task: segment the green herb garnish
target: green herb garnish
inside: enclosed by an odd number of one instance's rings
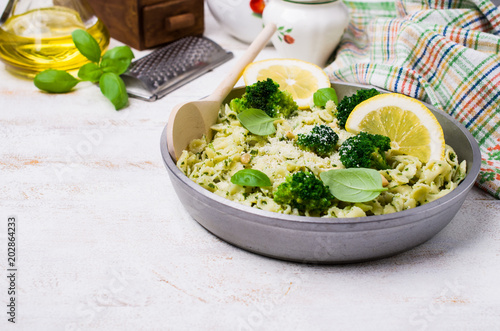
[[[327,101],[332,100],[334,101],[337,106],[338,104],[338,98],[336,92],[333,88],[329,87],[330,88],[323,88],[319,89],[314,93],[313,98],[314,104],[319,107],[325,107]]]
[[[331,193],[339,200],[346,202],[356,203],[369,201],[374,199],[383,191],[388,190],[382,186],[382,181],[381,174],[377,171],[373,169],[357,168],[351,168],[349,169],[336,169],[327,171],[320,174],[320,177],[325,185],[329,187]]]
[[[236,185],[254,187],[260,187],[271,186],[272,184],[268,176],[264,173],[258,170],[252,169],[244,169],[235,173],[231,178],[231,182]]]
[[[249,131],[253,134],[263,136],[271,134],[276,132],[276,128],[275,128],[273,123],[275,119],[266,114],[263,110],[252,108],[243,111],[238,114],[237,117],[242,125]]]
[[[135,55],[128,46],[119,46],[107,51],[101,58],[101,50],[96,40],[87,32],[78,28],[72,34],[73,42],[80,53],[92,62],[84,65],[78,71],[79,80],[65,71],[50,69],[41,72],[35,76],[34,82],[35,86],[41,90],[51,93],[65,93],[71,91],[80,81],[89,81],[93,83],[99,83],[101,91],[113,104],[116,110],[123,109],[128,103],[128,97],[123,80],[118,76],[126,71]]]

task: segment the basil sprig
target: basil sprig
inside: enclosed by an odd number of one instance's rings
[[[317,90],[313,95],[313,101],[316,106],[321,107],[325,107],[327,101],[332,100],[334,101],[337,106],[338,104],[338,98],[336,92],[333,88],[329,87],[330,88],[322,88]]]
[[[250,108],[243,111],[237,115],[237,117],[242,125],[249,131],[253,134],[259,135],[263,136],[271,134],[276,132],[276,128],[275,128],[273,123],[275,119],[269,116],[262,110],[253,108]]]
[[[99,65],[95,63],[91,62],[84,65],[79,69],[78,73],[78,77],[83,80],[86,81],[90,81],[94,83],[99,82],[100,77],[102,76],[103,72]]]
[[[41,72],[35,76],[34,82],[35,86],[41,90],[51,93],[65,93],[71,91],[80,81],[89,81],[93,83],[99,83],[101,91],[114,105],[116,110],[123,109],[128,103],[128,97],[124,83],[119,75],[123,74],[128,68],[134,58],[134,54],[128,46],[119,46],[109,50],[101,57],[101,50],[96,40],[85,30],[78,29],[72,32],[73,42],[80,53],[92,62],[86,64],[81,67],[78,72],[79,79],[75,78],[65,71],[50,69]]]
[[[115,105],[116,109],[120,109],[124,107],[128,102],[128,98],[125,85],[123,81],[119,76],[119,75],[113,72],[106,72],[100,77],[99,84],[101,92]]]
[[[329,187],[331,193],[338,199],[345,202],[351,202],[353,203],[369,201],[374,199],[383,191],[388,190],[382,186],[382,181],[381,174],[377,171],[373,169],[357,168],[350,168],[348,169],[336,169],[327,171],[320,174],[320,177],[325,185]]]
[[[264,173],[258,170],[252,169],[244,169],[235,173],[231,178],[231,182],[236,185],[254,187],[260,187],[271,186],[272,184],[268,176]]]
[[[117,46],[110,50],[105,53],[102,58],[101,65],[103,72],[111,72],[115,73],[119,75],[123,74],[128,68],[134,56],[131,50],[128,46]]]
[[[78,29],[72,32],[72,38],[74,43],[76,47],[80,52],[80,53],[88,59],[93,62],[99,63],[101,55],[101,50],[97,41],[87,31],[80,29]]]
[[[75,78],[70,74],[64,71],[52,69],[47,70],[43,71],[36,76],[34,82],[36,86],[40,89],[48,92],[57,93],[64,93],[70,90],[79,83],[79,80]]]

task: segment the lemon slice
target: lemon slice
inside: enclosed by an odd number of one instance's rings
[[[345,127],[348,132],[355,133],[362,131],[374,134],[379,134],[387,136],[391,139],[391,148],[394,152],[418,157],[421,162],[426,163],[430,160],[440,160],[444,159],[445,144],[443,131],[441,126],[435,117],[427,107],[419,101],[401,94],[393,93],[388,94],[381,94],[364,101],[355,107],[348,118]]]
[[[330,81],[327,75],[321,68],[314,64],[300,60],[294,59],[269,59],[251,63],[245,69],[243,73],[244,81],[246,85],[250,85],[262,80],[270,78],[279,84],[281,90],[286,90],[291,94],[294,100],[298,105],[300,109],[308,108],[312,100],[314,94],[318,89],[323,88],[330,87]]]

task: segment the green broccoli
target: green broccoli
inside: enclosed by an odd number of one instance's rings
[[[379,170],[389,169],[390,167],[386,161],[385,152],[390,149],[390,138],[379,134],[370,134],[365,132],[361,132],[357,135],[346,139],[339,149],[340,159],[343,165],[347,168],[371,168]]]
[[[279,84],[278,84],[269,78],[267,80],[259,81],[252,85],[246,87],[245,92],[242,97],[231,100],[230,105],[231,109],[237,113],[239,113],[247,109],[252,108],[263,110],[268,115],[273,118],[282,117],[286,118],[299,108],[289,92],[279,90]]]
[[[288,176],[285,181],[279,185],[274,195],[274,201],[280,204],[288,204],[302,212],[308,211],[312,213],[318,214],[328,209],[332,204],[334,197],[327,186],[311,172],[301,171]]]
[[[339,138],[338,136],[332,128],[326,125],[322,124],[323,125],[317,125],[307,134],[298,134],[298,138],[296,143],[301,149],[312,152],[316,153],[318,156],[325,157],[332,153],[335,149]]]
[[[353,95],[349,97],[344,97],[340,102],[337,107],[337,115],[338,123],[341,128],[345,128],[345,125],[348,118],[353,109],[360,103],[376,95],[381,94],[375,89],[374,88],[367,90],[359,90]]]

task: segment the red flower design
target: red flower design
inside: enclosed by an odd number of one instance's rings
[[[284,41],[289,44],[293,44],[295,40],[294,39],[294,38],[289,35],[284,35]]]
[[[264,0],[250,0],[250,7],[255,14],[257,14],[262,15],[265,5]]]

